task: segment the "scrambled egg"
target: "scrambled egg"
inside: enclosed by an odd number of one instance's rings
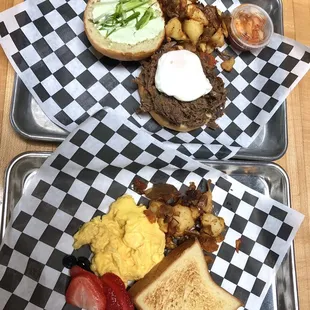
[[[92,259],[91,266],[92,271],[99,275],[102,275],[107,272],[112,272],[119,276],[125,283],[130,280],[137,280],[143,278],[150,270],[154,266],[162,260],[164,256],[165,240],[165,235],[160,229],[157,222],[151,223],[144,213],[146,207],[142,205],[138,207],[131,196],[126,195],[119,198],[112,204],[109,212],[107,215],[95,217],[91,221],[84,224],[74,236],[74,242],[73,247],[77,249],[84,245],[89,244],[94,255]]]

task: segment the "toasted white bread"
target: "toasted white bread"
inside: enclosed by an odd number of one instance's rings
[[[185,242],[172,251],[143,278],[137,282],[130,288],[129,292],[136,307],[141,310],[223,310],[235,310],[243,305],[240,301],[216,284],[212,279],[208,270],[204,255],[198,240],[192,239]]]
[[[93,5],[100,0],[88,0],[88,2],[84,14],[84,22],[85,32],[90,42],[95,49],[102,54],[111,58],[123,61],[138,61],[146,58],[151,56],[155,51],[159,49],[164,39],[165,35],[165,31],[164,27],[155,38],[143,41],[133,45],[129,44],[114,42],[109,38],[104,37],[95,26],[91,20],[92,20]]]

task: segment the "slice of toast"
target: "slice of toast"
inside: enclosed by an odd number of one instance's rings
[[[207,265],[199,241],[194,238],[185,242],[172,251],[142,279],[137,282],[130,288],[129,292],[137,309],[150,310],[235,310],[243,305],[240,301],[219,286],[213,281],[207,268]]]

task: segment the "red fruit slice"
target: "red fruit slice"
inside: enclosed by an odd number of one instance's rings
[[[134,306],[127,291],[123,282],[118,276],[112,273],[105,273],[101,278],[101,280],[104,286],[104,291],[106,295],[107,310],[134,310]]]
[[[101,280],[94,274],[78,266],[71,267],[70,274],[72,278],[81,275],[87,275],[92,278],[92,280],[98,284],[101,288],[102,290],[103,288],[103,284]]]
[[[91,274],[91,273],[82,268],[78,266],[74,266],[70,269],[70,273],[71,277],[74,277],[78,275],[85,274]]]
[[[106,310],[106,298],[103,289],[102,285],[98,281],[94,280],[96,276],[92,277],[92,274],[86,271],[86,273],[80,273],[79,275],[75,275],[72,279],[66,292],[66,302],[72,305],[82,308],[86,310]]]
[[[122,306],[121,305],[118,301],[116,296],[114,292],[109,286],[105,285],[104,286],[104,291],[106,298],[106,309],[109,310],[123,310]]]

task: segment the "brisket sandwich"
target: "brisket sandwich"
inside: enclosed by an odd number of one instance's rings
[[[155,78],[159,61],[164,54],[169,52],[179,50],[184,48],[173,42],[166,44],[148,60],[142,62],[142,70],[139,76],[136,80],[141,101],[141,104],[138,112],[147,112],[162,126],[176,131],[185,132],[191,131],[206,125],[213,129],[217,127],[215,120],[222,116],[225,106],[227,92],[221,78],[217,77],[214,71],[215,65],[215,60],[213,56],[195,51],[194,53],[199,56],[204,73],[212,86],[212,90],[206,94],[194,100],[184,102],[166,94],[158,90],[155,83]],[[189,76],[186,78],[190,79],[193,77]]]

